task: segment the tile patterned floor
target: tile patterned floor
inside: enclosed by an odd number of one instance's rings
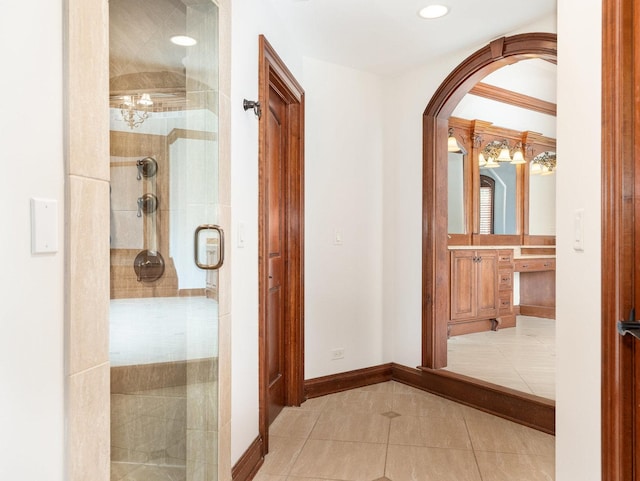
[[[555,399],[555,320],[518,315],[516,327],[452,337],[448,343],[448,365],[447,370],[550,399]]]
[[[270,427],[270,451],[254,481],[549,481],[555,479],[555,438],[551,436],[455,403],[396,382],[388,382],[309,400],[298,408],[285,408]]]

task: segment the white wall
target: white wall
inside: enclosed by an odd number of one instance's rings
[[[269,0],[233,0],[232,5],[232,86],[231,93],[232,141],[231,150],[232,226],[231,247],[232,297],[232,463],[236,462],[258,435],[258,230],[257,226],[258,204],[258,121],[250,110],[245,112],[242,107],[243,99],[257,100],[258,90],[258,36],[263,33],[295,76],[301,81],[302,75],[302,57],[296,50],[296,43],[287,37],[286,26],[273,14]],[[243,223],[245,228],[245,247],[237,248],[238,223]]]
[[[383,359],[382,307],[384,295],[382,289],[382,156],[383,152],[382,109],[379,100],[383,96],[381,79],[375,75],[309,58],[304,58],[304,87],[306,92],[305,163],[305,379],[377,365],[390,358]],[[331,360],[331,351],[337,348],[344,349],[344,359]],[[336,244],[336,234],[341,238],[342,244]]]
[[[0,311],[0,377],[3,385],[0,396],[0,451],[2,455],[0,466],[0,479],[41,480],[61,481],[63,477],[64,435],[63,266],[63,223],[64,201],[62,106],[62,3],[44,0],[34,2],[10,2],[3,5],[0,17],[0,52],[5,69],[0,77],[0,91],[5,92],[0,120],[0,152],[2,171],[0,178],[0,210],[2,271]],[[59,250],[56,254],[32,255],[30,247],[30,197],[42,197],[58,200],[58,232]]]
[[[597,0],[558,0],[558,127],[557,218],[557,341],[556,468],[558,481],[599,480],[601,467],[600,416],[601,338],[600,334],[601,294],[600,256],[601,248],[601,177],[600,173],[601,157],[601,2]],[[584,208],[584,253],[575,252],[572,248],[574,210]],[[576,21],[575,11],[580,11],[580,21]]]
[[[276,18],[265,0],[236,0],[233,5],[232,128],[232,223],[236,233],[240,222],[245,227],[245,248],[239,248],[232,237],[232,282],[233,286],[232,317],[232,462],[236,462],[258,433],[258,303],[257,266],[258,122],[251,112],[244,112],[241,107],[243,98],[257,98],[257,76],[258,34],[264,34],[305,89],[306,98],[305,155],[305,341],[305,377],[310,378],[379,364],[392,358],[383,356],[382,305],[382,113],[380,99],[383,95],[381,81],[373,75],[303,57],[296,49],[298,44],[288,36],[287,25]],[[330,351],[335,348],[345,348],[344,360],[330,361]],[[335,229],[342,235],[343,244],[337,247],[333,242]]]

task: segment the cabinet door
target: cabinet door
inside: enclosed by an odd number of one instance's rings
[[[477,268],[477,318],[495,318],[498,313],[498,255],[496,251],[487,251],[477,251],[476,255],[480,260],[475,263]]]
[[[451,320],[457,320],[468,319],[476,317],[476,287],[477,271],[476,252],[469,250],[451,251]]]

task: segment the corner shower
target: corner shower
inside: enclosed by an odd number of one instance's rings
[[[218,226],[218,7],[210,0],[111,0],[109,4],[110,26],[110,86],[111,258],[110,351],[111,373],[111,481],[213,481],[218,479],[218,308],[219,288],[217,268],[223,263],[224,238]]]

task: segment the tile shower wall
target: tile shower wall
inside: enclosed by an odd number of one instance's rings
[[[66,0],[66,80],[66,186],[65,217],[67,221],[65,253],[66,262],[65,285],[66,358],[67,396],[66,410],[67,428],[67,480],[72,481],[108,481],[109,475],[109,407],[108,316],[109,289],[108,204],[109,177],[108,148],[108,114],[105,99],[108,94],[108,15],[107,2],[102,0]]]

